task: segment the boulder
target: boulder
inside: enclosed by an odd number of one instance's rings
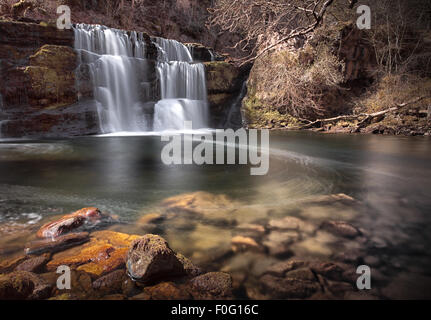
[[[137,239],[132,243],[127,255],[127,268],[129,276],[135,280],[144,283],[151,283],[164,278],[169,278],[186,274],[182,263],[180,262],[175,253],[169,246],[166,240],[161,237],[156,235],[148,234],[141,238]]]
[[[58,220],[46,224],[41,227],[37,233],[37,237],[42,238],[54,238],[80,227],[85,223],[89,221],[95,221],[99,220],[102,216],[101,212],[97,208],[92,207],[88,208],[85,208],[64,216]]]

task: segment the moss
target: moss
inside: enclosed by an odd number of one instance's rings
[[[257,97],[255,88],[251,87],[246,98],[244,99],[243,104],[243,109],[246,119],[249,128],[268,128],[266,127],[275,128],[279,127],[291,128],[296,127],[299,123],[298,119],[288,114],[283,114],[270,105],[266,105],[262,100]]]

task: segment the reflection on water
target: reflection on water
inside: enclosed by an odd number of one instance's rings
[[[220,260],[216,259],[229,249],[231,238],[236,235],[238,228],[228,220],[233,219],[238,227],[246,223],[266,224],[272,219],[294,216],[318,227],[323,221],[334,220],[347,221],[362,229],[368,240],[366,245],[356,240],[340,239],[318,229],[313,236],[303,235],[288,248],[297,256],[331,260],[340,253],[358,252],[359,260],[376,266],[386,288],[398,278],[403,285],[431,277],[430,237],[431,233],[431,141],[426,138],[412,138],[348,135],[320,135],[309,133],[295,133],[273,132],[270,143],[270,170],[267,176],[250,176],[250,168],[246,166],[211,165],[199,166],[191,165],[165,166],[160,159],[162,144],[157,136],[82,138],[64,141],[13,141],[0,142],[0,230],[5,235],[0,242],[0,252],[9,254],[22,249],[23,244],[32,233],[52,216],[90,206],[97,206],[103,211],[119,215],[122,223],[111,228],[124,232],[142,234],[155,231],[166,237],[174,249],[187,255],[197,262],[211,264],[222,270],[247,272],[249,278],[258,277],[267,266],[281,258],[268,254],[264,260],[261,253],[246,253]],[[228,195],[230,204],[206,214],[191,217],[180,213],[172,219],[166,219],[146,229],[136,223],[139,218],[150,212],[165,212],[160,203],[168,197],[198,191]],[[313,200],[319,196],[343,193],[356,199],[355,206],[338,201],[329,204]],[[283,243],[282,235],[273,232],[263,236],[262,241],[272,244]],[[204,204],[202,210],[210,209],[212,204]]]

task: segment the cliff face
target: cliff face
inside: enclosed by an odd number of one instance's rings
[[[97,123],[95,109],[87,106],[80,106],[70,107],[78,102],[77,91],[75,87],[75,70],[77,66],[76,54],[73,49],[73,33],[70,29],[61,31],[54,27],[40,24],[13,22],[0,22],[0,69],[1,73],[0,92],[3,104],[0,115],[2,135],[8,137],[37,136],[88,134],[97,132]]]

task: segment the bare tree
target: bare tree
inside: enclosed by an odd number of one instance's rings
[[[292,39],[303,37],[312,32],[321,24],[328,9],[335,0],[273,0],[269,1],[265,0],[217,0],[212,8],[209,9],[211,16],[208,22],[208,26],[219,28],[221,32],[226,32],[241,33],[244,37],[234,46],[250,53],[249,55],[241,60],[242,64],[253,61],[275,47]]]

